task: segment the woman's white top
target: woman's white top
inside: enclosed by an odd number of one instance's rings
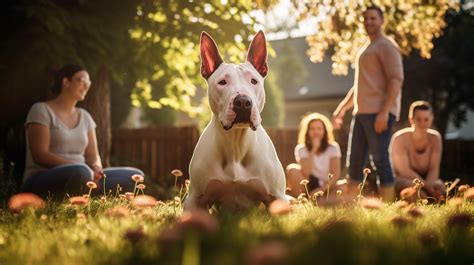
[[[340,158],[341,156],[341,151],[339,146],[337,142],[333,142],[328,144],[328,146],[325,151],[319,154],[312,154],[312,162],[313,160],[311,174],[319,180],[320,187],[324,185],[328,179],[328,174],[333,172],[330,172],[330,160],[335,157]],[[298,144],[295,148],[295,157],[296,161],[300,164],[300,160],[306,158],[311,154],[304,144]]]

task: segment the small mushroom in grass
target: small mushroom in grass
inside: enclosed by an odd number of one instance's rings
[[[430,247],[435,246],[437,245],[439,241],[438,236],[434,231],[423,231],[425,232],[421,232],[418,236],[418,238],[421,244],[426,247]]]
[[[108,209],[105,213],[106,216],[110,217],[121,218],[125,218],[129,216],[130,214],[130,213],[129,209],[123,206],[116,206],[116,207]]]
[[[69,201],[71,205],[78,205],[76,206],[86,205],[89,201],[87,196],[87,198],[83,196],[75,196],[70,198],[69,197]]]
[[[130,192],[127,192],[123,195],[125,195],[125,197],[128,201],[132,201],[134,198],[134,193]]]
[[[290,213],[291,211],[290,205],[289,203],[282,200],[275,200],[269,205],[268,210],[270,214],[275,216],[278,215],[286,215]]]
[[[448,200],[448,205],[454,207],[458,207],[462,205],[464,201],[462,198],[460,198],[456,197],[458,198],[453,198]]]
[[[129,241],[134,245],[145,238],[146,238],[146,234],[144,232],[142,228],[137,228],[133,229],[129,229],[124,232],[123,237]]]
[[[213,233],[217,230],[218,226],[218,222],[216,218],[207,211],[203,210],[195,210],[191,211],[185,211],[182,215],[177,218],[176,223],[176,227],[181,230],[195,230],[207,233]]]
[[[401,209],[406,207],[410,204],[408,202],[404,200],[401,200],[396,202],[395,201],[394,206],[397,208]]]
[[[399,228],[403,228],[413,223],[413,221],[405,217],[399,216],[395,216],[390,220],[393,225]]]
[[[263,243],[262,243],[253,247],[248,251],[247,256],[247,264],[254,265],[266,265],[283,264],[285,259],[288,255],[288,251],[286,246],[281,242],[275,240]]]
[[[361,202],[361,206],[368,209],[379,209],[383,207],[384,205],[384,204],[380,199],[373,197],[369,197],[371,198],[364,198]]]
[[[473,200],[474,198],[474,187],[472,187],[468,189],[464,192],[464,199],[469,200]]]
[[[404,189],[400,192],[400,197],[401,199],[412,203],[416,201],[417,197],[417,189],[413,187],[408,187]]]
[[[448,217],[448,219],[447,223],[449,228],[465,228],[467,229],[471,227],[473,222],[474,216],[468,213],[455,213]]]
[[[141,208],[146,207],[153,207],[157,205],[157,201],[154,197],[147,195],[137,195],[131,202],[132,206]]]
[[[10,199],[8,203],[8,206],[11,212],[15,213],[19,213],[23,211],[24,209],[28,207],[37,208],[43,208],[45,204],[44,200],[35,194],[31,193],[18,193],[20,194],[13,195]]]
[[[466,184],[464,185],[460,185],[458,189],[458,192],[463,192],[467,191],[470,187],[470,186]]]
[[[408,214],[413,217],[415,218],[422,217],[424,215],[423,210],[419,207],[413,207],[407,210],[407,214]]]

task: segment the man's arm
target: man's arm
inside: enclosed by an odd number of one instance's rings
[[[387,96],[382,108],[377,114],[374,126],[375,128],[375,132],[380,134],[387,129],[390,110],[397,98],[401,90],[402,86],[402,81],[397,78],[393,78],[395,79],[390,80],[387,89]]]
[[[352,87],[348,92],[345,97],[340,103],[336,109],[333,113],[333,123],[334,129],[339,129],[341,126],[343,122],[343,118],[344,116],[346,111],[352,108],[354,104],[353,102],[354,92],[354,87]]]
[[[374,124],[375,132],[380,134],[387,129],[388,125],[389,113],[391,108],[394,104],[398,96],[401,91],[404,78],[403,69],[403,65],[402,58],[400,52],[394,44],[387,44],[382,46],[379,52],[379,56],[387,81],[386,95],[385,100],[381,108],[376,117]]]

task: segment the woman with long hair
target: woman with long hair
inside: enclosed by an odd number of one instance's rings
[[[300,128],[298,138],[298,143],[295,149],[295,157],[297,164],[291,164],[287,166],[286,171],[288,193],[293,196],[297,196],[301,193],[305,192],[305,187],[301,184],[302,180],[308,180],[307,188],[312,193],[321,190],[325,190],[328,186],[332,186],[340,176],[341,154],[340,148],[338,144],[334,139],[333,129],[331,123],[327,117],[319,113],[311,113],[303,118],[300,124]]]
[[[54,98],[48,101],[35,103],[30,109],[25,123],[26,135],[26,162],[22,188],[23,192],[31,192],[43,197],[53,197],[60,200],[66,195],[83,195],[87,189],[86,183],[93,180],[101,187],[106,175],[105,186],[100,190],[115,191],[118,184],[124,192],[133,190],[134,186],[131,176],[135,174],[144,175],[141,170],[129,167],[109,168],[103,169],[101,159],[99,155],[95,130],[96,124],[90,114],[85,110],[75,106],[79,101],[83,101],[91,86],[91,81],[88,73],[84,67],[77,65],[66,65],[56,73],[52,91]]]

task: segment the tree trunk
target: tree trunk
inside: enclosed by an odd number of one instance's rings
[[[99,152],[102,162],[104,168],[110,166],[109,162],[111,145],[111,121],[110,92],[109,77],[105,66],[101,66],[93,78],[91,87],[85,100],[81,105],[90,112],[90,113],[97,125],[96,132]]]

